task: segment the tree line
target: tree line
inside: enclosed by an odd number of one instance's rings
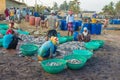
[[[108,15],[117,16],[115,15],[120,16],[120,1],[119,1],[115,4],[114,2],[110,2],[109,4],[104,6],[102,10],[102,13],[106,15]]]

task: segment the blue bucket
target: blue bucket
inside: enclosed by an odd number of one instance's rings
[[[78,32],[74,32],[73,35],[74,41],[78,41],[78,37],[79,33]]]

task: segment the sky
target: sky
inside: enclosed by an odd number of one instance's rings
[[[119,1],[120,0],[79,0],[81,4],[80,3],[80,7],[82,10],[93,11],[100,12],[104,6],[108,4],[112,1],[115,3]],[[54,2],[57,2],[58,4],[59,5],[65,1],[65,0],[37,0],[38,5],[39,4],[42,4],[46,6],[53,6]],[[35,0],[25,0],[26,3],[31,6],[34,6],[35,2]],[[71,1],[73,0],[66,0],[67,2]]]

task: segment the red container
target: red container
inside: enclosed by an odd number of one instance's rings
[[[40,17],[35,17],[35,26],[40,26]]]
[[[30,16],[29,19],[29,24],[31,25],[35,25],[35,17],[34,16]]]

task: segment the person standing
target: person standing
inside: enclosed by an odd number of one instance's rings
[[[17,8],[16,13],[18,22],[20,22],[20,18],[21,12],[19,8]]]
[[[45,17],[43,13],[40,15],[41,20],[40,23],[40,28],[41,26],[43,30],[44,27],[46,27],[45,21]]]
[[[105,18],[103,25],[103,34],[107,33],[106,32],[106,28],[107,28],[109,23],[109,19],[107,18]]]
[[[14,22],[14,15],[15,11],[14,13],[14,8],[11,8],[10,11],[10,20],[13,20]]]
[[[9,20],[9,10],[10,9],[6,8],[4,13],[5,13],[6,20]]]
[[[67,25],[68,29],[68,37],[70,32],[72,37],[73,33],[73,25],[74,19],[73,12],[71,11],[69,11],[69,14],[66,18]]]
[[[47,38],[51,38],[51,36],[53,36],[57,34],[56,28],[58,27],[58,19],[56,15],[55,16],[55,11],[52,10],[51,13],[52,14],[48,16],[45,20],[45,22],[48,21],[48,26],[47,24],[48,28],[48,34],[46,36]],[[49,37],[49,35],[50,35],[50,36]]]
[[[57,30],[55,29],[59,26],[55,24],[59,21],[58,20],[57,16],[55,16],[55,11],[53,9],[51,12],[51,16],[50,14],[45,20],[46,21],[48,21],[48,26],[49,30]]]

